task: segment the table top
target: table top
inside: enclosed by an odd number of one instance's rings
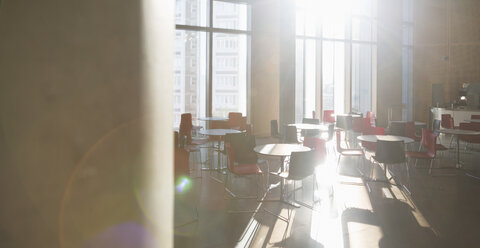
[[[292,152],[310,151],[311,149],[302,145],[294,144],[268,144],[264,145],[256,146],[254,149],[255,152],[263,155],[276,156],[290,156]]]
[[[328,131],[328,125],[322,124],[317,124],[299,123],[296,123],[292,124],[288,124],[288,126],[294,126],[298,129],[307,130],[317,130]]]
[[[228,119],[229,118],[219,117],[201,117],[197,118],[198,120],[203,121],[227,121]]]
[[[441,129],[437,131],[440,133],[450,134],[457,135],[480,135],[480,131],[467,130],[457,129]]]
[[[424,122],[415,121],[414,124],[417,126],[422,126],[427,124]],[[397,120],[395,121],[389,121],[392,123],[406,123],[410,121],[398,120]]]
[[[466,119],[465,121],[469,122],[480,123],[480,119]]]
[[[204,135],[215,136],[225,136],[226,134],[235,133],[241,133],[241,131],[233,129],[206,129],[204,130],[200,130],[199,133]]]
[[[342,116],[357,117],[363,117],[361,115],[357,114],[336,114],[333,116],[339,117],[337,116]]]
[[[387,141],[404,141],[404,143],[410,143],[414,142],[414,140],[410,138],[401,136],[387,135],[362,135],[357,137],[358,140],[368,142],[377,142],[378,138],[379,139]]]

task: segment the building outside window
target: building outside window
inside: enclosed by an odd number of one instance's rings
[[[241,112],[246,116],[247,102],[248,71],[250,28],[250,6],[240,1],[231,2],[208,0],[176,0],[175,76],[174,98],[176,102],[174,113],[174,126],[178,126],[181,114],[185,112],[191,112],[194,121],[199,117],[210,115],[214,116],[227,117],[229,112]]]
[[[352,111],[364,113],[373,109],[372,102],[373,95],[372,90],[375,80],[373,76],[376,65],[376,0],[339,0],[335,1],[323,0],[296,0],[296,33],[297,37],[296,46],[296,118],[298,122],[303,117],[310,117],[312,111],[333,110],[337,113],[343,113]]]

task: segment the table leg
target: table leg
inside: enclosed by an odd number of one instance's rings
[[[456,135],[456,139],[457,151],[457,159],[456,168],[461,168],[462,166],[460,162],[460,154],[459,139],[459,135]]]

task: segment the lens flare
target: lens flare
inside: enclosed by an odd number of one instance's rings
[[[187,191],[191,186],[191,182],[188,178],[184,177],[183,177],[178,180],[179,182],[177,183],[175,188],[176,188],[177,193],[183,193]]]

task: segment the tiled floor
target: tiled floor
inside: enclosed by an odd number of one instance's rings
[[[336,168],[336,154],[330,154],[329,160],[317,169],[317,180],[318,188],[315,192],[315,197],[318,201],[312,210],[305,207],[295,208],[276,202],[258,202],[254,200],[227,200],[223,184],[211,178],[225,179],[217,173],[203,171],[200,178],[192,179],[192,190],[181,196],[176,202],[176,224],[185,223],[195,217],[194,205],[198,211],[198,221],[175,229],[175,247],[181,247],[425,247],[479,247],[480,229],[480,181],[465,175],[465,171],[452,169],[435,169],[432,176],[428,174],[427,161],[419,161],[417,169],[411,166],[410,179],[401,165],[393,166],[391,170],[395,177],[396,185],[377,182],[369,182],[361,178],[355,167],[362,164],[355,159],[343,158],[339,168]],[[312,204],[312,179],[308,179],[303,182],[303,188],[297,182],[296,198]],[[237,193],[254,194],[256,182],[248,179],[238,178],[232,182]],[[466,152],[461,154],[469,173],[479,176],[476,170],[479,165],[479,153]],[[436,165],[451,166],[454,152],[442,154]],[[265,210],[284,216],[291,210],[290,225]],[[258,213],[228,213],[229,209],[256,209]],[[383,167],[376,165],[373,172],[377,177],[383,177]],[[272,189],[265,198],[276,198],[280,195],[278,189]],[[269,160],[271,170],[279,165],[273,160]],[[258,144],[269,143],[269,140],[258,140]],[[266,163],[262,163],[261,167],[266,171]],[[372,167],[365,163],[365,171]],[[270,177],[271,183],[276,183],[274,178]]]

